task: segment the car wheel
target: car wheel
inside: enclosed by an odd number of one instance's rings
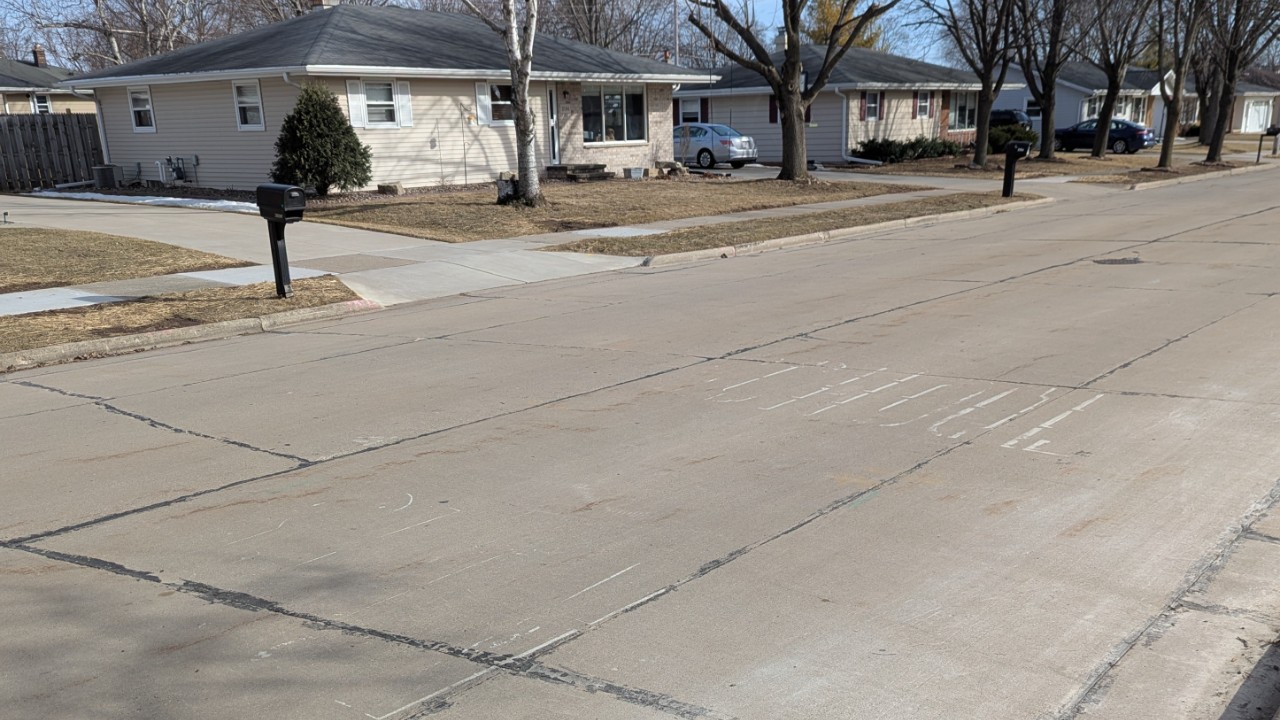
[[[1065,147],[1060,139],[1054,139],[1054,151],[1064,151]]]
[[[730,163],[732,168],[736,169],[740,169],[744,167],[746,163],[742,161],[734,161]]]
[[[710,150],[706,149],[702,149],[697,156],[698,166],[705,169],[713,168],[715,164],[714,158]]]
[[[1111,143],[1111,150],[1117,154],[1128,154],[1129,148],[1127,141],[1123,139],[1117,139]]]

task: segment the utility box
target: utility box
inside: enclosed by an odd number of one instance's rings
[[[305,191],[300,187],[284,184],[262,184],[256,188],[256,200],[261,216],[272,222],[294,223],[303,219],[306,204]]]
[[[118,165],[106,164],[108,165],[97,165],[92,167],[94,184],[97,189],[112,189],[119,188],[122,183],[122,168]]]

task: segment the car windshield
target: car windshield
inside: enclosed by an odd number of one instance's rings
[[[730,137],[737,137],[742,135],[739,132],[727,126],[719,125],[712,125],[708,127],[719,136]]]

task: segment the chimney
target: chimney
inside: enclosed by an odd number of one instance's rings
[[[310,0],[311,10],[314,11],[335,7],[340,4],[340,0]]]
[[[45,49],[41,44],[36,44],[32,49],[33,64],[37,67],[47,67],[47,58]]]
[[[775,52],[786,50],[788,45],[786,31],[785,27],[780,27],[777,28],[773,43]]]

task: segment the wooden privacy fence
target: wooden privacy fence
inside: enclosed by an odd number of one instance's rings
[[[0,115],[0,191],[15,192],[52,187],[59,184],[94,180],[92,167],[103,163],[101,144],[95,114],[45,114],[41,115]]]

